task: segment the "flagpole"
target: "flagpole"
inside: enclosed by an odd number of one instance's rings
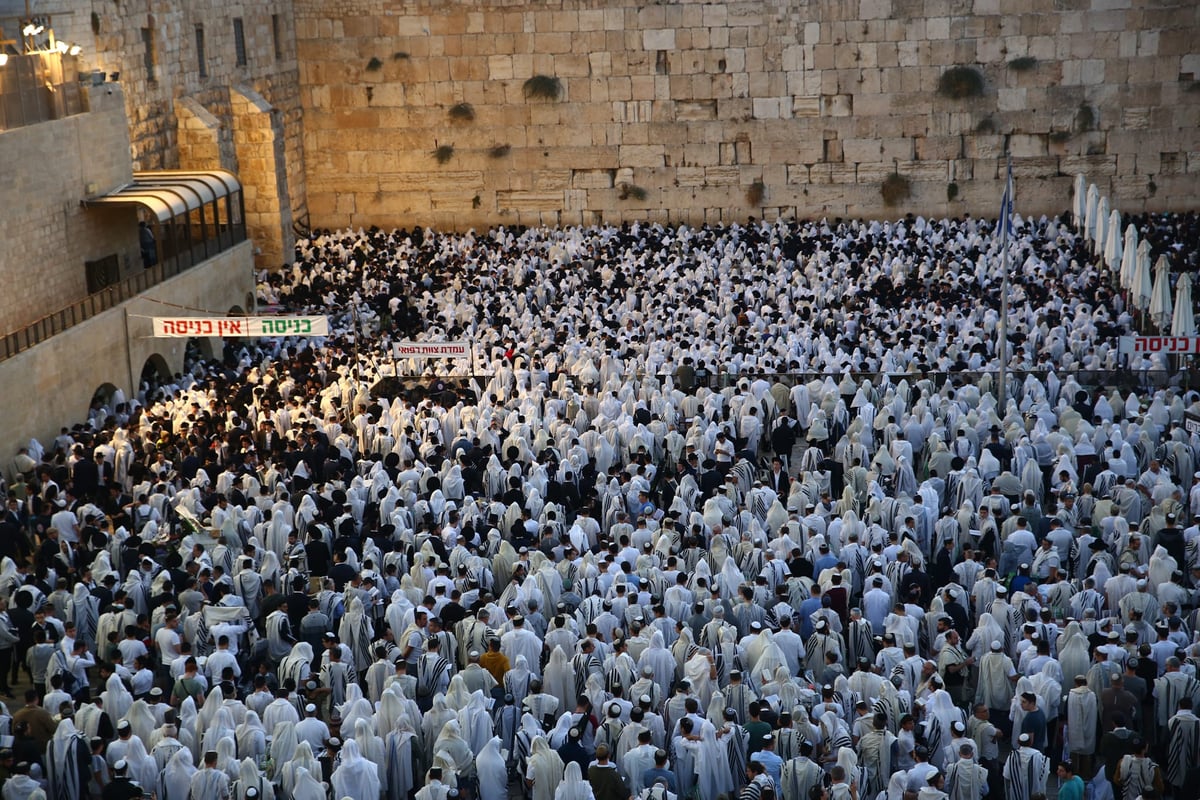
[[[1008,232],[1011,225],[1011,206],[1013,199],[1010,194],[1011,190],[1011,153],[1007,161],[1005,200],[1002,204],[1002,217],[1000,221],[1002,240],[1002,256],[1001,311],[999,353],[1000,360],[998,398],[999,416],[1002,421],[1006,413],[1006,392],[1008,349],[1009,264]]]

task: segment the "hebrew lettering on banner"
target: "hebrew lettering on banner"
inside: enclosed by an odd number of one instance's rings
[[[394,355],[398,358],[434,358],[469,359],[471,355],[469,345],[464,342],[423,342],[404,341],[393,344]]]
[[[215,318],[152,318],[154,337],[178,337],[183,338],[195,336],[246,337],[275,336],[327,336],[329,331],[327,316],[307,317],[277,317],[271,318],[249,317]]]

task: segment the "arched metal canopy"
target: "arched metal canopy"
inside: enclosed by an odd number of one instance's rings
[[[223,170],[205,171],[170,171],[136,172],[132,183],[105,196],[84,200],[85,206],[124,205],[138,205],[150,211],[161,224],[175,217],[183,216],[217,200],[241,191],[241,184],[233,173]]]

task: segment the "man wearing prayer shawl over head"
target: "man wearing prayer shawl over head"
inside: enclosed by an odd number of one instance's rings
[[[501,741],[498,737],[494,737],[489,740],[476,757],[475,763],[477,776],[479,781],[479,800],[508,800],[508,775],[507,768],[501,749]]]
[[[358,800],[377,800],[380,795],[380,782],[377,765],[362,756],[357,741],[350,739],[345,742],[340,755],[340,764],[333,772],[330,779],[334,796],[354,798]]]
[[[543,737],[533,739],[525,777],[527,789],[531,790],[531,800],[554,800],[555,790],[562,781],[565,769],[563,761],[556,751],[550,747],[549,742]]]
[[[1044,794],[1049,773],[1049,759],[1040,752],[1033,748],[1030,734],[1021,734],[1018,741],[1018,747],[1012,751],[1003,768],[1003,776],[1005,780],[1005,800],[1029,800],[1035,794]]]
[[[46,763],[49,799],[54,800],[80,800],[91,776],[91,756],[87,741],[74,725],[69,704],[63,704],[63,717],[48,745]]]

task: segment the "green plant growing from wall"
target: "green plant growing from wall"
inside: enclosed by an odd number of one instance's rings
[[[366,71],[373,72],[380,70],[383,66],[383,62],[379,58],[372,56],[366,66]]]
[[[511,151],[511,146],[508,144],[498,144],[489,149],[489,157],[496,159],[502,158],[508,155]]]
[[[984,89],[983,76],[976,68],[964,66],[955,66],[945,71],[939,79],[937,94],[952,99],[964,99],[981,96]]]
[[[766,196],[766,188],[764,183],[760,180],[756,180],[746,189],[745,197],[748,205],[754,207],[761,206]]]
[[[1074,119],[1074,127],[1077,132],[1087,132],[1094,129],[1097,121],[1095,111],[1092,107],[1084,103],[1079,106]]]
[[[959,187],[956,182],[952,182],[947,185],[947,202],[952,202],[957,199],[959,192]]]
[[[1031,56],[1022,56],[1013,59],[1008,62],[1008,67],[1016,72],[1026,72],[1035,68],[1038,62],[1036,58]]]
[[[645,201],[648,197],[648,192],[645,188],[633,184],[623,183],[620,187],[619,199],[624,200],[632,199],[640,202]]]
[[[438,145],[433,152],[434,159],[440,164],[447,164],[452,158],[455,151],[454,146],[449,144]]]
[[[472,105],[466,102],[461,102],[452,106],[449,110],[449,118],[453,121],[469,122],[475,119],[475,111]]]
[[[410,53],[403,51],[397,51],[392,54],[392,59],[395,61],[404,60],[408,60],[410,57]]]
[[[523,92],[526,99],[543,99],[553,101],[558,100],[562,92],[562,83],[556,76],[534,75],[525,81],[523,85]]]
[[[1063,143],[1069,140],[1072,135],[1070,131],[1062,130],[1057,130],[1049,133],[1048,138],[1050,142],[1057,144]]]
[[[977,133],[984,134],[991,134],[995,132],[996,128],[994,120],[989,116],[980,120],[977,124],[975,130]]]
[[[897,172],[893,172],[886,177],[881,186],[881,195],[886,206],[894,206],[911,196],[911,185],[908,179]]]

